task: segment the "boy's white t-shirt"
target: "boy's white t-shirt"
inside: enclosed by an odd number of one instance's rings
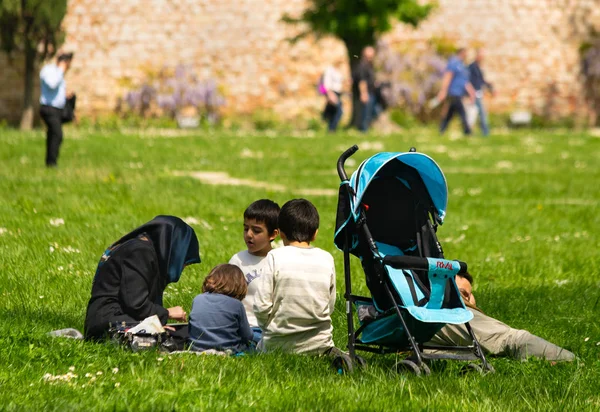
[[[228,263],[237,266],[242,270],[246,279],[248,286],[247,296],[242,300],[250,327],[258,327],[258,323],[253,310],[254,297],[257,286],[256,280],[263,274],[266,267],[266,257],[252,255],[246,249],[234,255]]]
[[[333,312],[336,298],[334,260],[330,253],[318,248],[300,248],[291,246],[271,250],[265,259],[266,263],[262,276],[255,281],[254,298],[254,313],[263,332],[263,336],[258,348],[263,351],[282,350],[287,352],[320,354],[333,346],[331,316]]]

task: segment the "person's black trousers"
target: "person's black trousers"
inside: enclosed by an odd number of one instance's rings
[[[450,121],[456,112],[460,116],[463,128],[464,135],[471,135],[471,129],[469,125],[467,120],[466,111],[462,101],[462,97],[457,97],[451,96],[449,99],[450,104],[449,105],[448,110],[440,126],[440,133],[443,133],[446,129]]]
[[[63,109],[59,109],[51,106],[43,105],[40,108],[40,113],[41,117],[47,126],[46,157],[46,166],[51,167],[56,166],[60,148],[63,138],[62,124],[63,122]]]

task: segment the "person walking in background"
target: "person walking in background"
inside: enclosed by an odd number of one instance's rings
[[[73,113],[75,101],[75,96],[71,95],[67,98],[65,75],[70,68],[73,57],[73,53],[62,53],[58,56],[56,64],[48,64],[43,67],[40,73],[41,87],[40,106],[40,115],[47,127],[46,156],[46,167],[56,167],[60,148],[63,138],[62,124],[73,119]]]
[[[372,46],[368,46],[363,49],[361,60],[353,75],[353,90],[352,88],[354,109],[356,112],[354,118],[356,127],[361,131],[366,132],[370,125],[373,116],[375,100],[375,75],[373,63],[375,56],[375,50]]]
[[[436,99],[440,102],[444,101],[448,96],[449,102],[449,106],[440,126],[440,133],[444,133],[450,121],[456,112],[460,116],[463,128],[464,135],[471,135],[471,130],[467,118],[465,108],[462,101],[463,95],[468,94],[473,102],[475,101],[475,91],[469,80],[469,71],[464,65],[467,53],[465,48],[459,48],[455,56],[449,59],[442,81],[442,87]]]
[[[493,96],[494,92],[492,84],[486,81],[481,67],[484,57],[483,49],[477,49],[475,59],[469,66],[469,70],[470,82],[474,88],[476,97],[475,102],[480,122],[482,133],[485,137],[489,135],[489,128],[487,115],[483,101],[484,93],[484,88],[487,88]]]
[[[328,66],[323,73],[319,87],[319,91],[326,97],[326,104],[323,113],[323,118],[328,124],[328,130],[332,132],[336,131],[338,125],[343,113],[343,110],[341,98],[343,79],[342,75],[334,66]]]

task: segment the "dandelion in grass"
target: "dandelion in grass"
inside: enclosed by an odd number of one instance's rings
[[[64,219],[60,218],[52,218],[54,219],[50,219],[49,224],[54,227],[58,227],[64,225],[65,223]]]

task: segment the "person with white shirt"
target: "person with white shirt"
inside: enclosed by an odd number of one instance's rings
[[[239,252],[230,259],[229,263],[240,268],[244,274],[248,287],[247,293],[242,302],[246,311],[246,316],[253,333],[253,342],[258,343],[263,335],[253,311],[254,296],[257,286],[257,279],[261,277],[266,268],[266,256],[272,249],[271,243],[279,234],[277,223],[280,208],[278,204],[268,199],[261,199],[251,203],[244,212],[244,240],[248,249]]]
[[[63,53],[58,56],[56,64],[48,64],[44,66],[40,72],[41,95],[40,98],[40,115],[47,127],[46,158],[46,167],[56,167],[60,148],[63,138],[62,125],[65,121],[65,108],[68,98],[66,92],[66,82],[64,76],[69,69],[73,58],[73,53]]]
[[[328,66],[323,73],[321,80],[320,88],[319,88],[326,98],[326,105],[322,114],[323,118],[328,124],[328,130],[332,132],[336,131],[338,125],[343,113],[341,97],[343,86],[343,78],[341,73],[333,66]]]
[[[317,235],[319,224],[318,211],[312,203],[304,199],[295,199],[286,203],[281,209],[278,221],[280,236],[285,246],[270,251],[266,257],[267,268],[258,280],[254,300],[254,314],[263,332],[263,336],[256,349],[264,352],[275,351],[321,355],[331,355],[335,350],[332,334],[333,328],[331,319],[336,299],[336,279],[334,261],[330,253],[318,248],[311,246]]]

